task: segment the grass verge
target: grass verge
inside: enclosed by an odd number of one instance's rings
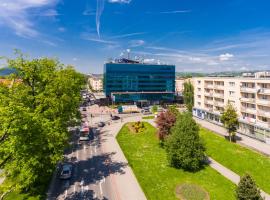
[[[185,183],[189,183],[198,185],[206,190],[209,194],[211,199],[227,199],[225,200],[235,199],[234,195],[235,185],[211,168],[207,166],[203,169],[196,173],[186,172],[180,169],[176,169],[168,166],[168,163],[165,150],[160,147],[159,142],[156,136],[156,129],[148,123],[144,122],[146,128],[144,132],[137,134],[130,133],[128,126],[126,125],[121,129],[117,137],[118,142],[121,147],[141,186],[148,200],[176,200],[175,189],[178,185]]]
[[[211,157],[221,164],[230,169],[241,176],[242,175],[247,172],[254,178],[258,186],[263,190],[268,193],[270,193],[270,182],[269,184],[270,176],[270,159],[267,157],[261,154],[247,148],[243,147],[238,144],[229,142],[222,137],[216,134],[211,131],[201,127],[200,134],[204,141],[206,145],[207,151],[206,150],[207,155]]]

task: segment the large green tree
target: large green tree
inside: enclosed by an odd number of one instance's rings
[[[205,147],[199,136],[199,127],[194,120],[189,112],[184,112],[186,113],[179,114],[176,121],[175,125],[171,128],[171,134],[166,138],[165,145],[169,162],[171,165],[177,168],[182,168],[186,170],[194,171],[200,169],[205,159]]]
[[[255,182],[249,174],[245,174],[245,175],[241,177],[240,181],[237,188],[236,189],[236,196],[237,200],[263,200],[263,199],[260,194],[260,190],[257,187]]]
[[[221,116],[221,121],[224,125],[228,132],[230,141],[235,140],[235,135],[239,124],[238,120],[238,116],[236,111],[232,104],[228,103],[226,107],[225,106],[225,110]]]
[[[29,191],[33,193],[39,193],[44,189],[58,161],[62,159],[63,152],[68,143],[69,135],[67,131],[70,122],[75,119],[79,119],[79,115],[78,108],[81,100],[80,95],[81,86],[85,84],[84,76],[77,72],[70,66],[64,66],[55,59],[43,58],[28,60],[23,55],[19,55],[16,59],[7,59],[9,67],[16,69],[16,73],[7,78],[11,80],[11,84],[0,84],[0,168],[4,169],[5,175],[11,184],[9,189],[21,191]]]
[[[185,105],[186,105],[189,112],[192,112],[192,109],[194,105],[194,88],[191,82],[189,80],[188,82],[184,82],[184,89],[183,93],[184,101]]]

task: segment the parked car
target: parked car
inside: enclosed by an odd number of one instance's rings
[[[113,120],[119,120],[120,118],[121,117],[115,115],[110,118]]]
[[[84,107],[83,106],[82,111],[87,111],[86,107]]]
[[[60,179],[70,179],[72,175],[72,165],[68,163],[64,163],[62,166],[60,174]]]
[[[105,125],[105,123],[103,122],[99,122],[98,125],[98,127],[104,127]]]

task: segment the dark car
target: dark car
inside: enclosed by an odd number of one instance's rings
[[[86,107],[84,107],[83,106],[82,111],[87,111]]]
[[[98,127],[104,127],[105,125],[105,123],[103,122],[99,122],[98,125]]]
[[[62,179],[70,179],[72,175],[72,165],[68,163],[64,163],[66,164],[63,164],[61,169],[60,176],[59,178]]]
[[[112,116],[111,119],[114,120],[119,120],[121,118],[118,116]]]

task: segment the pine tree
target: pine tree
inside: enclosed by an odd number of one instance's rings
[[[237,188],[236,189],[236,198],[239,200],[263,200],[263,199],[260,194],[260,190],[257,187],[255,182],[249,174],[245,174],[241,179],[239,183]]]
[[[199,136],[199,127],[193,119],[191,113],[185,112],[187,113],[179,114],[179,115],[175,124],[171,130],[171,135],[169,135],[165,142],[166,149],[169,162],[172,166],[178,168],[182,168],[186,170],[195,171],[199,169],[202,165],[205,158],[205,148]]]

